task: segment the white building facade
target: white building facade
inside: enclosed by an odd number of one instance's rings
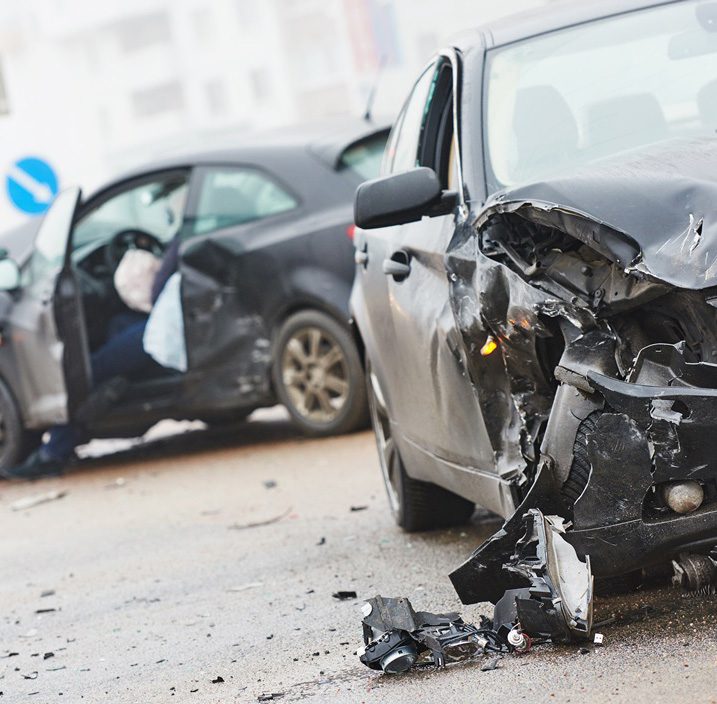
[[[32,190],[32,173],[17,173],[29,156],[49,164],[57,175],[58,188],[77,183],[90,189],[125,167],[171,150],[210,131],[243,132],[338,115],[360,115],[382,65],[375,104],[375,114],[394,115],[419,69],[451,35],[503,14],[543,4],[548,0],[509,0],[501,5],[489,0],[101,0],[0,0],[0,231],[29,217],[10,197],[7,187],[7,176],[19,178],[38,200],[47,197],[46,190]]]

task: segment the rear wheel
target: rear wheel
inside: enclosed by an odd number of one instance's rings
[[[385,402],[377,381],[371,371],[370,364],[367,364],[367,391],[370,414],[378,448],[380,465],[392,515],[397,524],[407,532],[423,531],[459,525],[468,521],[476,508],[473,503],[445,489],[434,484],[413,479],[406,472],[394,441]]]
[[[317,436],[325,436],[346,433],[366,425],[368,419],[366,394],[363,369],[354,340],[345,328],[328,315],[314,310],[307,310],[291,316],[282,326],[277,337],[273,376],[277,394],[298,426],[306,433]]]
[[[13,396],[5,384],[0,380],[0,470],[12,468],[22,462],[32,450],[39,446],[41,439],[41,434],[28,431],[23,427],[18,407]]]

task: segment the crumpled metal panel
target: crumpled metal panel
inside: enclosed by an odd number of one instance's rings
[[[634,264],[636,269],[675,286],[690,289],[702,289],[717,285],[717,218],[714,214],[717,197],[717,140],[712,138],[672,140],[599,161],[567,175],[501,192],[486,207],[486,215],[496,210],[517,209],[527,203],[544,212],[546,221],[559,226],[599,250],[612,252],[617,262],[624,267]],[[630,262],[631,251],[637,258]]]

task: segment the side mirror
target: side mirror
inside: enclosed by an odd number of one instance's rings
[[[18,266],[13,259],[4,258],[0,260],[0,291],[13,291],[20,287],[20,271]]]
[[[419,167],[406,172],[365,182],[357,189],[354,208],[354,221],[359,228],[368,229],[385,227],[419,221],[425,216],[431,217],[450,213],[458,205],[458,193],[451,191],[443,191],[439,178],[431,168]]]

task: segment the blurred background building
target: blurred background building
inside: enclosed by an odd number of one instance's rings
[[[32,190],[32,168],[18,176],[18,163],[32,156],[49,165],[58,176],[59,187],[77,182],[90,189],[120,169],[187,144],[200,142],[212,131],[239,135],[261,129],[335,116],[363,114],[371,88],[377,84],[374,113],[392,118],[424,62],[455,33],[505,14],[543,4],[549,0],[345,0],[21,0],[0,0],[0,166],[3,186],[0,195],[0,229],[14,225],[28,216],[10,200],[4,183],[12,172]],[[41,188],[35,198],[47,197]]]

